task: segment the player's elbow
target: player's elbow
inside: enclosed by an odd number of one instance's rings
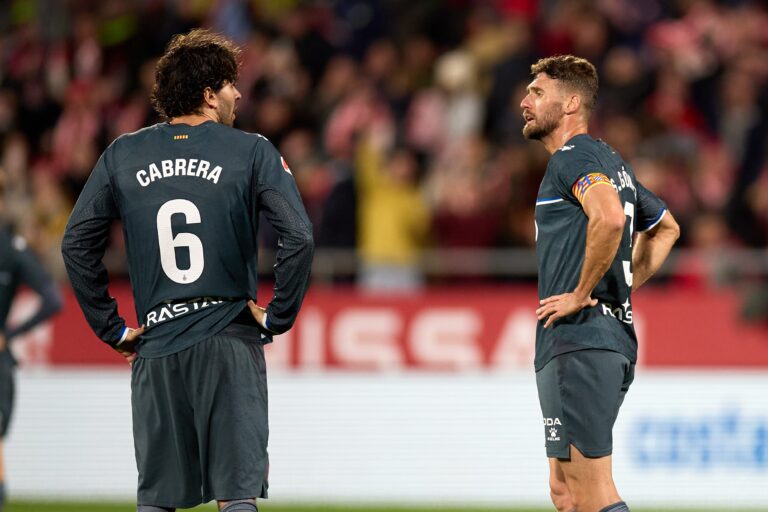
[[[62,309],[64,304],[63,299],[61,292],[56,284],[53,284],[46,290],[44,298],[52,314],[58,313]]]
[[[680,226],[672,216],[673,215],[669,214],[665,216],[665,222],[663,222],[663,227],[666,233],[668,238],[670,238],[673,243],[679,239],[681,233]]]
[[[626,218],[622,210],[618,210],[614,211],[610,210],[601,213],[595,220],[599,226],[601,231],[615,235],[620,237],[625,227]]]
[[[65,262],[70,258],[71,258],[77,246],[74,238],[68,229],[64,234],[61,244],[61,252]]]
[[[297,229],[291,236],[292,243],[302,252],[312,254],[314,251],[314,238],[312,225],[308,223],[308,224],[300,229]]]

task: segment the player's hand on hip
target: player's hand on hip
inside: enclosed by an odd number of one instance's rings
[[[266,309],[257,305],[253,300],[249,300],[247,304],[254,318],[258,323],[260,325],[266,327],[264,321],[266,313]]]
[[[128,328],[128,332],[125,339],[115,349],[118,353],[124,357],[131,366],[137,356],[135,349],[135,346],[139,338],[143,333],[145,329],[145,325],[136,329]]]
[[[572,292],[548,297],[540,301],[540,306],[536,311],[537,318],[541,321],[547,319],[544,328],[549,327],[557,320],[575,313],[587,307],[592,307],[597,305],[597,300],[590,297],[584,298]]]

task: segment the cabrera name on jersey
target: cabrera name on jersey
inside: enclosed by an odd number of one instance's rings
[[[594,187],[611,186],[616,190],[626,217],[625,229],[616,255],[610,267],[594,289],[592,297],[598,300],[598,305],[557,321],[549,329],[543,329],[543,321],[537,325],[536,369],[540,368],[553,357],[566,352],[588,348],[608,349],[622,353],[632,361],[636,361],[637,347],[630,294],[632,285],[632,252],[633,238],[636,233],[650,229],[660,222],[666,210],[665,204],[638,182],[631,166],[610,146],[585,134],[574,137],[552,155],[541,183],[536,204],[536,244],[539,273],[539,299],[573,291],[578,284],[584,260],[588,219],[581,204]]]
[[[101,156],[88,181],[69,222],[64,244],[70,252],[84,249],[89,261],[100,259],[106,239],[92,234],[92,230],[107,231],[110,219],[121,218],[138,322],[148,327],[136,348],[143,357],[160,357],[183,349],[223,329],[244,311],[247,300],[257,295],[258,218],[262,212],[280,235],[287,252],[301,254],[296,263],[286,263],[279,269],[285,290],[275,295],[268,308],[274,328],[283,330],[292,323],[306,289],[307,273],[303,270],[311,259],[311,252],[299,251],[302,241],[312,233],[295,181],[280,154],[265,137],[211,122],[195,126],[160,123],[117,138]],[[125,322],[117,315],[114,301],[108,301],[105,289],[88,293],[85,282],[103,282],[103,267],[90,268],[70,258],[72,282],[82,283],[83,303],[94,305],[85,314],[101,339],[114,344]]]

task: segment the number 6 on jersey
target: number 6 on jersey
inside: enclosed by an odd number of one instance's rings
[[[180,284],[189,284],[197,280],[202,274],[204,267],[204,257],[202,241],[196,235],[186,232],[178,233],[174,238],[171,220],[174,214],[184,214],[187,224],[196,224],[201,222],[200,212],[193,202],[183,199],[174,199],[163,204],[160,208],[157,215],[157,229],[162,269],[171,280]],[[177,265],[175,248],[188,247],[190,265],[188,269],[179,269]]]

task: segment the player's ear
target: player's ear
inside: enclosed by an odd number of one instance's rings
[[[218,99],[216,94],[211,87],[206,87],[203,92],[203,98],[204,106],[211,108],[216,108],[218,103]]]
[[[579,109],[581,102],[581,97],[577,94],[569,94],[566,99],[563,109],[565,114],[572,114],[576,113]]]

